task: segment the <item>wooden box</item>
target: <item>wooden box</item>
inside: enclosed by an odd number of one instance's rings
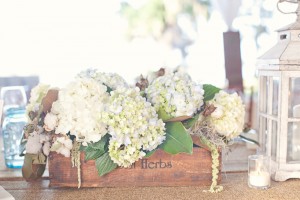
[[[138,161],[130,168],[119,168],[101,177],[99,176],[93,160],[88,161],[84,161],[84,154],[81,152],[81,187],[117,187],[140,186],[197,186],[210,185],[212,177],[211,172],[212,172],[211,165],[212,165],[210,152],[202,148],[194,148],[192,155],[185,154],[171,155],[166,153],[161,150],[156,151],[150,158],[146,158]],[[70,159],[58,154],[52,152],[49,156],[49,168],[50,186],[57,187],[77,187],[78,183],[77,177],[77,167],[72,168]],[[219,175],[219,182],[221,179],[221,175]],[[221,164],[221,156],[219,159]]]

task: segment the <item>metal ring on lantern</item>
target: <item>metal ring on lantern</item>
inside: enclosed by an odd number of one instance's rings
[[[277,8],[281,13],[286,14],[292,14],[297,13],[298,10],[299,12],[299,7],[300,6],[299,2],[299,0],[293,0],[295,1],[291,0],[279,0],[277,3]],[[285,12],[280,9],[279,4],[283,2],[293,3],[298,4],[299,4],[299,5],[298,7],[296,11],[292,12]]]

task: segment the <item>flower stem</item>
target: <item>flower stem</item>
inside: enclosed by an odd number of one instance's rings
[[[200,136],[201,143],[207,146],[211,152],[212,162],[212,183],[209,190],[204,190],[204,192],[217,193],[222,191],[223,190],[223,186],[218,185],[217,181],[218,179],[219,170],[218,168],[220,164],[219,161],[219,152],[217,146],[215,145],[206,138],[207,137]]]

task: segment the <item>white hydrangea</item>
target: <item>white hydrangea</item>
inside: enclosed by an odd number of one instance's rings
[[[76,136],[77,141],[82,143],[83,145],[87,145],[87,143],[99,141],[107,132],[106,125],[99,120],[99,116],[104,109],[109,97],[106,91],[107,87],[103,85],[92,79],[79,78],[74,82],[70,83],[67,87],[59,91],[58,100],[52,104],[51,113],[57,115],[57,125],[55,131],[56,134],[62,134],[66,135],[69,131],[71,135]],[[45,121],[45,127],[52,127],[55,120],[53,116],[51,119]]]
[[[215,95],[214,99],[208,102],[208,104],[212,104],[216,109],[208,118],[208,119],[210,123],[219,134],[224,136],[228,139],[232,139],[242,133],[244,125],[245,109],[244,104],[243,106],[242,99],[236,94],[238,93],[229,94],[223,91],[221,91]]]
[[[164,75],[171,75],[176,72],[176,73],[186,76],[186,75],[188,76],[187,72],[185,68],[181,66],[178,66],[176,69],[172,68],[164,67],[157,71],[152,71],[148,72],[147,76],[146,77],[149,83],[150,83],[154,80],[159,77],[158,75],[160,70],[163,70],[164,71]]]
[[[111,136],[109,144],[109,153],[112,160],[121,167],[128,167],[133,163],[145,155],[145,151],[149,151],[153,150],[165,140],[165,129],[163,121],[159,119],[154,107],[141,96],[138,88],[120,88],[111,92],[111,97],[107,112],[104,112],[102,117],[105,123],[107,123],[109,127],[108,132]]]
[[[57,137],[50,150],[53,151],[54,151],[65,156],[66,157],[70,157],[71,150],[73,146],[72,141],[69,137],[65,136],[67,137]]]
[[[40,106],[43,99],[46,95],[50,87],[50,85],[43,84],[39,84],[31,90],[30,96],[29,103],[26,107],[27,114],[31,111],[35,112],[38,111]]]
[[[105,85],[114,90],[120,87],[121,88],[123,87],[128,88],[128,84],[126,82],[121,76],[116,73],[107,73],[99,72],[95,69],[89,69],[84,71],[83,71],[78,74],[78,77],[83,78],[90,78],[94,79],[100,83]]]
[[[196,83],[192,81],[190,77],[185,73],[179,72],[174,73],[169,73],[163,76],[159,77],[152,82],[146,90],[146,94],[148,99],[154,106],[157,111],[160,109],[164,110],[168,115],[172,117],[187,116],[191,116],[199,110],[203,104],[203,99],[204,91],[202,85]]]
[[[148,72],[147,76],[146,76],[149,83],[153,82],[153,79],[154,81],[157,77],[158,79],[158,71],[150,71],[152,72]],[[171,74],[173,73],[173,69],[171,68],[161,68],[164,70],[164,74],[166,75]]]

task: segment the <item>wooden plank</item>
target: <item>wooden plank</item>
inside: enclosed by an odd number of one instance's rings
[[[95,162],[91,160],[85,162],[83,152],[81,155],[81,178],[82,182],[81,187],[117,187],[138,186],[202,186],[211,184],[211,157],[210,152],[202,148],[194,148],[193,155],[182,154],[174,155],[167,154],[161,150],[156,151],[150,158],[140,160],[134,164],[131,168],[119,168],[101,177],[99,176],[95,166]],[[77,187],[77,168],[72,168],[70,158],[67,158],[59,154],[53,153],[49,156],[49,170],[50,186],[55,187]],[[221,178],[221,174],[218,181],[220,182]]]

